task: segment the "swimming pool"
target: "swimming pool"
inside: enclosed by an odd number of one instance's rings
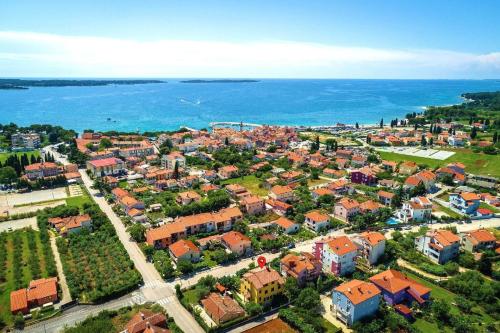
[[[392,217],[390,218],[386,221],[387,226],[388,225],[396,225],[400,223],[401,222],[393,217]]]

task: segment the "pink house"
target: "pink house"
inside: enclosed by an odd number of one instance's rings
[[[360,205],[356,200],[345,197],[335,204],[334,209],[334,213],[335,217],[345,221],[349,221],[350,218],[359,213],[360,209]]]

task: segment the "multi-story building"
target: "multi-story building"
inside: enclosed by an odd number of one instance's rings
[[[357,237],[353,238],[354,243],[358,246],[359,252],[360,255],[367,260],[370,265],[375,265],[380,257],[384,254],[385,248],[385,236],[378,232],[363,232]]]
[[[277,185],[272,187],[269,196],[272,199],[287,202],[293,201],[294,197],[294,193],[292,189],[288,186],[285,186]]]
[[[419,197],[415,197],[411,199],[407,202],[403,203],[402,207],[397,213],[397,217],[405,223],[414,221],[419,222],[428,221],[432,216],[432,203],[425,197],[421,196]]]
[[[364,167],[360,169],[352,171],[351,174],[351,182],[353,183],[362,184],[370,186],[375,185],[377,182],[377,178],[374,172],[368,167]]]
[[[231,230],[234,223],[242,218],[244,216],[236,206],[219,210],[218,212],[196,214],[177,218],[174,222],[163,225],[157,228],[151,228],[146,233],[146,241],[148,244],[157,248],[165,248],[177,240],[199,233],[208,233],[216,231],[221,232],[226,232]]]
[[[221,236],[221,241],[231,252],[236,254],[240,256],[250,254],[252,251],[252,247],[250,238],[243,234],[239,232],[235,231],[229,231]]]
[[[265,205],[265,201],[261,198],[257,196],[253,195],[251,195],[244,197],[240,202],[240,204],[245,211],[250,215],[255,215],[262,214],[266,211]]]
[[[40,135],[37,133],[29,132],[31,133],[15,133],[11,135],[12,150],[32,150],[40,147]]]
[[[334,205],[334,213],[335,217],[340,219],[344,221],[348,221],[354,216],[359,213],[360,209],[360,205],[359,202],[354,199],[349,199],[351,198],[344,197]]]
[[[95,177],[113,176],[122,175],[126,173],[125,163],[120,159],[112,157],[113,158],[108,158],[95,160],[87,161],[87,168],[92,174]]]
[[[185,168],[186,164],[186,158],[179,152],[173,152],[167,155],[163,155],[161,159],[161,167],[167,169],[174,170],[177,163],[179,169],[180,168]]]
[[[374,315],[378,309],[381,297],[381,292],[373,283],[357,280],[356,279],[342,284],[335,288],[332,295],[333,311],[334,315],[342,322],[349,326],[360,320]]]
[[[431,230],[424,235],[417,237],[415,240],[416,249],[433,261],[438,263],[443,264],[458,256],[460,245],[460,238],[448,230]]]
[[[340,276],[354,272],[355,268],[355,259],[357,255],[357,246],[346,236],[341,236],[339,237],[333,238],[316,242],[314,246],[314,256],[321,261],[323,270],[325,272]]]
[[[40,163],[36,163],[25,166],[25,175],[28,180],[32,181],[48,177],[55,177],[62,174],[62,169],[57,164],[50,162],[44,162]]]
[[[186,260],[190,262],[197,262],[200,258],[201,252],[192,241],[183,239],[181,239],[174,243],[169,246],[170,257],[176,262],[180,260]]]
[[[259,304],[266,304],[272,301],[274,296],[282,294],[285,282],[282,276],[275,270],[269,267],[262,268],[256,268],[251,270],[244,274],[240,281],[240,294],[244,296],[245,301],[253,302]]]
[[[475,215],[480,205],[480,195],[475,193],[467,192],[460,193],[450,193],[449,198],[450,205],[454,208],[459,209],[463,214]]]

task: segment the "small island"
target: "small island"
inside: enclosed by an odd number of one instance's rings
[[[0,89],[30,89],[27,87],[56,87],[79,86],[102,86],[114,84],[117,85],[132,85],[139,84],[162,83],[166,83],[166,81],[156,80],[86,80],[78,80],[56,79],[41,80],[11,79],[0,79]]]
[[[252,83],[259,82],[258,80],[244,79],[223,79],[207,80],[196,79],[192,80],[184,80],[179,82],[184,83]]]

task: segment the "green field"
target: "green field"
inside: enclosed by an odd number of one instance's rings
[[[264,188],[258,187],[262,180],[258,179],[255,175],[250,175],[246,176],[235,178],[225,180],[221,182],[221,185],[234,184],[239,184],[243,186],[249,190],[252,193],[259,196],[265,196],[268,194],[268,190]]]
[[[500,165],[500,155],[491,155],[476,153],[464,149],[459,151],[455,150],[455,154],[445,160],[439,160],[420,157],[380,151],[378,152],[382,159],[399,162],[402,161],[413,161],[419,164],[425,164],[433,169],[453,162],[458,162],[463,163],[466,167],[466,171],[470,173],[482,175],[487,175],[489,174],[496,177],[500,177],[500,168],[497,166]]]
[[[24,229],[0,234],[0,252],[3,252],[0,256],[1,263],[0,270],[2,270],[0,277],[0,317],[9,327],[13,322],[13,317],[10,311],[10,292],[18,289],[27,287],[31,280],[51,276],[56,276],[53,255],[50,245],[44,247],[40,232],[30,229]]]
[[[0,162],[3,163],[4,163],[7,158],[11,155],[15,155],[20,156],[24,154],[27,154],[29,159],[31,159],[31,155],[35,155],[35,157],[41,156],[39,151],[28,151],[30,152],[25,152],[7,153],[0,153]]]

